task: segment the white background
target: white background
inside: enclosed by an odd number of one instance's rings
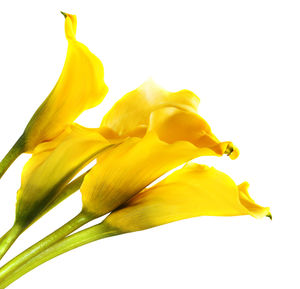
[[[214,166],[227,173],[238,183],[247,180],[251,184],[250,193],[259,204],[272,207],[273,220],[257,220],[248,216],[227,218],[205,217],[186,220],[145,231],[99,241],[68,253],[41,266],[12,284],[9,288],[146,288],[203,288],[207,289],[224,288],[299,288],[299,191],[299,125],[300,33],[300,8],[297,1],[151,1],[49,1],[47,5],[42,1],[0,1],[0,156],[4,155],[20,135],[31,116],[56,83],[64,63],[67,45],[64,35],[64,19],[59,10],[76,14],[78,18],[77,39],[87,45],[103,62],[105,69],[105,79],[110,91],[102,105],[83,114],[77,121],[81,124],[92,127],[98,126],[103,115],[119,97],[137,87],[150,76],[158,83],[169,90],[191,89],[201,98],[199,112],[209,123],[220,140],[232,140],[241,150],[240,158],[232,162],[229,158],[202,158],[199,162]],[[35,224],[20,238],[3,259],[3,263],[65,222],[79,212],[81,203],[79,192]],[[0,181],[0,234],[4,233],[13,223],[16,192],[20,184],[21,168],[30,156],[22,155]]]

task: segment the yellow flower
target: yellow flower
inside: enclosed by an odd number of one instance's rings
[[[104,149],[112,145],[94,129],[89,129],[76,125],[69,126],[69,132],[60,140],[55,139],[54,141],[42,144],[37,147],[32,157],[25,166],[22,173],[21,186],[17,194],[16,217],[18,223],[30,224],[34,218],[42,212],[58,195],[60,191],[75,175],[78,172],[98,155]]]
[[[68,43],[68,49],[65,64],[61,75],[53,90],[34,115],[25,130],[25,151],[32,151],[36,145],[44,141],[50,140],[57,136],[85,110],[89,109],[98,105],[107,93],[108,89],[104,82],[104,72],[102,63],[85,45],[77,41],[75,37],[77,21],[75,15],[65,14],[65,32]]]
[[[129,232],[142,230],[176,221],[199,216],[227,216],[250,215],[257,218],[267,216],[271,217],[269,209],[258,205],[251,199],[247,191],[248,183],[243,183],[237,186],[229,176],[213,168],[196,164],[188,164],[183,168],[171,174],[165,179],[152,187],[145,189],[131,199],[119,209],[111,213],[104,222],[122,232]]]
[[[31,153],[35,148],[40,143],[52,140],[59,135],[84,111],[98,105],[103,99],[109,90],[104,82],[104,72],[102,63],[85,45],[77,41],[75,37],[77,21],[75,15],[65,14],[65,32],[68,43],[68,49],[65,63],[62,72],[58,81],[50,94],[34,114],[27,126],[23,134],[16,144],[0,164],[0,178],[17,156],[24,152]]]
[[[16,213],[15,222],[12,228],[3,237],[0,242],[0,259],[5,253],[17,237],[29,226],[50,209],[52,208],[54,203],[59,199],[63,189],[76,174],[104,150],[112,146],[107,140],[98,133],[96,129],[89,129],[76,125],[71,125],[63,134],[51,141],[38,145],[34,151],[31,158],[24,167],[21,180],[21,186],[17,194]]]
[[[138,88],[128,93],[115,103],[111,110],[104,116],[100,127],[102,134],[108,138],[113,138],[131,136],[143,137],[147,129],[151,112],[164,107],[173,107],[196,113],[199,102],[199,98],[192,92],[188,90],[181,90],[177,92],[171,92],[167,91],[156,84],[152,80],[148,80]]]
[[[174,107],[165,107],[156,110],[150,114],[150,118],[149,125],[145,134],[142,138],[134,137],[126,139],[123,143],[106,153],[105,152],[99,156],[97,165],[89,172],[85,178],[81,188],[83,206],[83,210],[90,213],[98,216],[103,215],[113,210],[119,206],[159,177],[170,170],[190,160],[200,156],[214,155],[220,156],[226,153],[230,153],[234,151],[234,146],[229,142],[225,142],[221,143],[212,133],[210,128],[203,118],[194,112],[182,110]]]
[[[191,163],[186,165],[181,169],[176,171],[154,186],[144,189],[119,207],[114,211],[103,221],[99,224],[80,231],[65,238],[57,237],[58,233],[64,232],[72,225],[71,221],[49,236],[28,249],[4,266],[0,272],[0,277],[5,281],[9,273],[22,266],[23,273],[27,272],[39,265],[63,253],[88,243],[101,239],[122,234],[146,229],[184,219],[200,216],[229,216],[250,215],[257,218],[261,218],[265,216],[272,218],[269,208],[259,206],[251,198],[248,193],[248,183],[243,183],[237,186],[230,177],[215,169],[205,166]],[[8,281],[6,285],[11,284]],[[79,227],[76,226],[73,230]]]

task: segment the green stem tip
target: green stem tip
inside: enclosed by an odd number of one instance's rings
[[[10,150],[2,160],[0,163],[0,180],[12,163],[23,153],[25,148],[25,144],[24,135],[22,135]]]

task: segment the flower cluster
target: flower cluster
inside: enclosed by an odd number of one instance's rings
[[[216,169],[189,162],[201,156],[218,156],[227,155],[232,159],[238,158],[239,151],[231,142],[222,142],[214,135],[206,121],[197,113],[199,98],[189,90],[170,92],[163,89],[150,80],[121,98],[104,117],[99,128],[86,128],[74,122],[81,112],[99,105],[109,90],[104,81],[104,72],[102,63],[86,46],[76,40],[76,16],[64,13],[65,18],[65,34],[69,45],[63,70],[55,87],[30,120],[22,135],[0,164],[0,178],[20,154],[27,153],[32,155],[24,167],[21,178],[21,185],[17,193],[16,214],[14,225],[0,240],[0,258],[4,255],[16,239],[34,222],[70,195],[79,189],[82,195],[82,210],[78,215],[56,231],[19,255],[0,269],[0,288],[4,288],[9,284],[39,264],[75,247],[71,242],[81,239],[80,245],[109,236],[146,229],[179,220],[199,216],[227,216],[250,215],[258,218],[271,215],[269,209],[258,205],[248,195],[248,183],[236,185],[230,177]],[[108,217],[98,225],[69,236],[74,231],[90,221],[108,213]],[[75,179],[74,178],[83,168],[95,159],[97,163],[88,171]],[[185,164],[182,168],[177,170],[161,181],[151,186],[154,181],[171,170]]]

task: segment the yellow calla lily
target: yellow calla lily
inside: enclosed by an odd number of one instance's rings
[[[144,189],[109,215],[105,220],[98,224],[61,239],[56,242],[52,242],[50,246],[47,242],[55,237],[55,232],[25,251],[7,264],[0,271],[0,279],[2,278],[6,286],[36,267],[45,262],[68,251],[97,240],[130,232],[148,229],[157,226],[184,219],[200,216],[229,216],[250,215],[257,218],[261,218],[265,216],[272,218],[269,208],[257,205],[250,197],[247,190],[249,185],[245,182],[238,186],[233,181],[229,176],[213,168],[201,165],[191,163],[181,169],[176,171],[157,184],[149,188]],[[39,248],[47,246],[44,252]],[[11,271],[13,276],[10,276]]]
[[[109,212],[119,206],[163,174],[185,162],[200,156],[213,155],[220,156],[225,153],[229,154],[234,151],[233,156],[235,153],[234,146],[229,142],[220,143],[217,138],[213,135],[209,126],[198,114],[172,107],[165,107],[157,110],[151,113],[149,126],[145,135],[143,138],[132,137],[126,140],[108,153],[104,153],[99,156],[97,165],[89,172],[85,178],[81,188],[83,206],[83,210],[98,216],[103,215]]]
[[[98,105],[107,93],[108,89],[104,81],[104,70],[101,61],[83,44],[77,41],[75,37],[77,21],[75,15],[65,14],[65,32],[68,43],[68,49],[65,64],[61,75],[55,87],[43,104],[39,108],[32,118],[25,130],[25,151],[32,151],[40,142],[51,140],[62,132],[67,125],[71,124],[82,112]]]
[[[24,167],[21,180],[21,187],[17,193],[16,216],[19,222],[26,223],[30,223],[34,213],[40,214],[43,208],[49,204],[51,200],[54,200],[62,187],[68,183],[78,171],[95,158],[105,148],[112,145],[94,129],[88,129],[78,125],[73,125],[68,128],[69,132],[60,142],[56,139],[51,142],[43,144],[37,147],[36,151]]]
[[[124,142],[108,154],[102,154],[98,159],[98,163],[86,177],[81,189],[84,209],[97,215],[102,215],[114,209],[157,178],[173,168],[189,160],[202,155],[216,155],[220,156],[226,153],[234,160],[239,154],[238,149],[229,142],[222,143],[213,135],[209,126],[202,117],[196,114],[199,102],[199,98],[191,91],[183,90],[176,92],[169,92],[158,86],[150,79],[133,91],[122,97],[104,117],[99,130],[104,136],[112,141],[122,138]]]
[[[76,16],[64,13],[65,19],[65,32],[68,43],[68,49],[65,63],[59,79],[51,93],[37,110],[29,122],[22,136],[0,164],[0,177],[2,176],[13,161],[23,152],[31,153],[35,148],[40,143],[52,140],[60,134],[84,111],[98,105],[103,99],[109,90],[104,82],[104,72],[102,63],[85,45],[77,41],[75,37],[77,21]]]
[[[229,216],[250,215],[257,218],[271,216],[269,208],[258,206],[250,197],[247,190],[249,183],[243,183],[237,186],[229,176],[213,168],[196,164],[189,164],[179,170],[174,172],[165,179],[152,187],[145,189],[131,199],[119,209],[110,214],[103,223],[105,223],[121,232],[130,232],[142,230],[176,221],[199,216]]]
[[[24,167],[21,180],[21,186],[17,194],[16,213],[16,217],[14,225],[10,231],[2,237],[0,244],[0,259],[17,237],[29,226],[52,207],[52,205],[60,195],[63,189],[76,174],[85,166],[94,159],[104,150],[112,145],[94,129],[89,129],[76,125],[68,126],[68,132],[58,138],[46,143],[42,143],[36,148],[32,157]]]
[[[114,138],[128,136],[133,136],[142,137],[145,133],[149,124],[149,117],[152,112],[158,109],[166,107],[173,107],[192,112],[197,112],[197,108],[200,100],[194,93],[188,90],[181,90],[177,92],[170,92],[157,85],[154,81],[150,79],[134,90],[128,93],[115,103],[111,110],[105,115],[101,123],[100,129],[101,129],[103,135],[109,138]]]

